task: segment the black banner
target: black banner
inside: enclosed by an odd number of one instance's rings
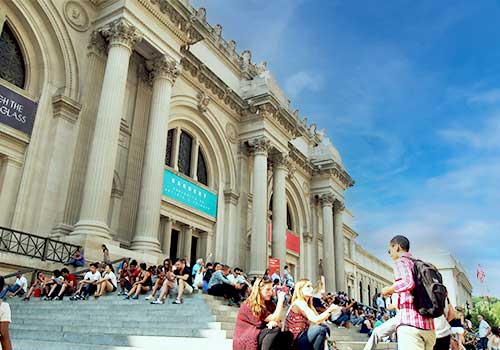
[[[16,129],[31,136],[37,108],[37,103],[0,84],[0,122]]]

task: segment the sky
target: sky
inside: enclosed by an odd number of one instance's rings
[[[500,295],[500,118],[500,2],[491,0],[475,1],[444,1],[272,0],[192,0],[193,5],[206,7],[208,23],[223,25],[223,38],[237,40],[237,50],[251,49],[253,62],[267,61],[270,71],[303,117],[323,128],[341,154],[344,165],[357,184],[346,191],[346,206],[354,214],[359,243],[380,258],[386,259],[387,243],[394,234],[408,235],[414,251],[446,250],[452,253],[465,268],[477,295]],[[487,275],[485,285],[476,281],[476,268],[480,263]]]

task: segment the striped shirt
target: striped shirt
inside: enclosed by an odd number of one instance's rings
[[[404,253],[401,258],[396,261],[394,270],[395,282],[393,286],[395,292],[399,294],[398,307],[399,311],[397,315],[397,327],[403,325],[412,326],[424,330],[434,330],[434,319],[420,315],[415,308],[412,293],[415,286],[413,275],[413,269],[414,265],[413,261],[408,258],[414,257],[409,253]]]

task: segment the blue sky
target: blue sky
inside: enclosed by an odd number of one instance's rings
[[[396,233],[406,233],[416,249],[445,249],[455,255],[466,268],[477,294],[488,293],[475,279],[475,269],[479,262],[486,270],[489,294],[500,296],[500,188],[498,182],[500,167],[500,3],[492,0],[477,1],[351,1],[248,0],[244,1],[214,0],[195,0],[193,5],[206,7],[208,21],[213,25],[221,22],[225,40],[237,40],[239,51],[251,49],[254,62],[267,61],[269,68],[302,116],[324,128],[341,153],[345,165],[357,184],[346,192],[346,204],[354,214],[360,243],[374,253],[385,258],[387,241]]]

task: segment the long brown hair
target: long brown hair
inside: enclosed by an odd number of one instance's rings
[[[265,301],[261,298],[261,290],[267,285],[272,284],[272,281],[269,279],[265,279],[259,276],[256,280],[252,288],[252,291],[250,295],[247,300],[247,302],[252,312],[257,318],[261,319],[266,309]]]

